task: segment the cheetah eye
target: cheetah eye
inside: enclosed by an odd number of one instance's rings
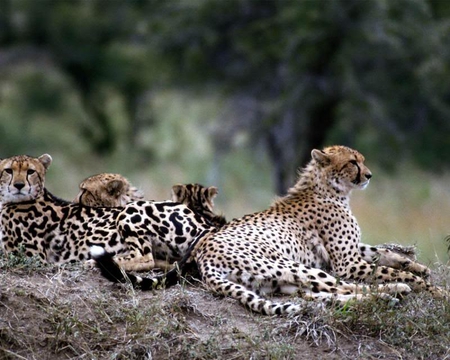
[[[7,168],[3,170],[6,172],[6,173],[11,175],[13,172],[13,170],[9,168]]]
[[[32,169],[28,169],[27,171],[27,175],[31,175],[35,173],[36,171]]]
[[[350,163],[356,166],[357,166],[357,161],[355,160],[351,160]]]

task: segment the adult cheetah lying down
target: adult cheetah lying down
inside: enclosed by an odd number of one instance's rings
[[[45,262],[60,263],[89,260],[90,256],[89,250],[91,246],[97,245],[116,255],[116,260],[127,270],[146,270],[167,265],[167,261],[176,261],[182,257],[195,239],[215,228],[208,219],[190,209],[186,205],[171,201],[162,201],[158,202],[146,201],[131,202],[123,207],[92,207],[65,201],[53,196],[44,186],[46,172],[52,161],[51,155],[45,154],[38,158],[22,155],[0,160],[0,222],[0,244],[6,253],[17,252],[22,248],[27,256],[37,255]]]
[[[359,248],[360,229],[350,209],[349,196],[353,189],[364,189],[373,175],[364,164],[364,158],[359,152],[343,146],[332,146],[322,150],[312,150],[312,160],[301,173],[296,184],[288,190],[288,194],[278,199],[266,210],[234,220],[200,240],[192,250],[190,258],[184,259],[180,266],[196,261],[202,280],[211,291],[236,299],[253,311],[268,314],[291,314],[301,311],[301,306],[290,302],[280,303],[265,299],[264,295],[278,292],[285,294],[300,293],[304,298],[321,299],[332,299],[342,302],[352,299],[361,299],[369,295],[369,290],[364,284],[350,283],[346,281],[360,281],[373,284],[371,289],[378,296],[386,297],[386,293],[408,293],[411,289],[431,291],[435,296],[444,296],[444,291],[431,285],[422,278],[410,272],[427,273],[424,266],[416,263],[408,258],[397,254],[390,258],[390,252],[384,253],[385,261],[411,271],[406,271],[369,263],[361,256]],[[93,251],[93,256],[103,270],[103,274],[112,273],[120,281],[124,280],[116,265],[103,250],[98,248]],[[164,279],[169,285],[177,280],[173,272],[169,272],[166,278],[142,278],[129,274],[132,283],[144,289],[155,288]],[[340,278],[334,277],[322,270],[327,267]]]

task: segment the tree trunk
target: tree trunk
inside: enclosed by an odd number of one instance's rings
[[[302,119],[295,119],[295,111],[291,109],[283,115],[283,120],[275,124],[270,130],[266,140],[270,159],[273,162],[275,190],[278,195],[282,195],[286,193],[287,189],[294,185],[297,175],[297,170],[307,164],[310,160],[311,149],[323,147],[328,134],[335,122],[335,110],[338,103],[338,98],[334,98],[320,103],[308,112],[309,118],[300,125],[298,123]]]

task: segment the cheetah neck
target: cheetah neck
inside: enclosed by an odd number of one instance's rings
[[[195,213],[195,215],[199,217],[199,221],[200,221],[211,227],[218,228],[219,228],[225,225],[227,221],[225,217],[221,215],[218,215],[208,210],[207,210],[202,206],[192,206],[191,204],[191,207],[187,206]]]
[[[45,188],[44,189],[44,193],[43,191],[42,199],[46,201],[47,202],[51,202],[55,204],[60,206],[67,205],[71,204],[71,202],[67,201],[56,196],[51,193]]]
[[[217,228],[219,228],[226,224],[226,220],[224,216],[213,214],[215,213],[206,212],[196,211],[196,213],[203,217],[207,225]]]
[[[307,193],[312,193],[321,198],[326,198],[335,202],[339,202],[348,207],[349,203],[351,190],[341,185],[339,181],[328,176],[328,174],[318,167],[314,162],[310,162],[299,174],[299,178],[294,186],[288,190],[288,196],[298,196]]]
[[[7,203],[3,204],[3,208],[19,208],[26,209],[31,208],[37,205],[42,208],[43,204],[49,204],[54,210],[63,208],[71,204],[71,203],[65,200],[59,198],[50,193],[45,187],[42,192],[35,198],[27,201]],[[1,211],[1,205],[0,208]]]

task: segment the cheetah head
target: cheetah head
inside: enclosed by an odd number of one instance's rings
[[[119,174],[102,173],[90,177],[84,180],[79,186],[80,190],[73,202],[84,204],[82,205],[97,207],[115,207],[124,206],[128,203],[134,201],[142,200],[143,196],[142,192],[132,185],[126,178]]]
[[[33,200],[39,197],[43,192],[46,172],[52,161],[51,155],[45,154],[37,158],[25,155],[15,156],[0,160],[0,202],[4,204],[9,203],[18,203]]]
[[[357,151],[344,146],[332,146],[321,150],[313,150],[311,154],[313,159],[323,175],[327,178],[327,183],[344,195],[354,189],[365,189],[368,185],[372,176],[371,170],[364,165],[365,157]]]
[[[218,192],[218,188],[213,186],[210,187],[206,187],[199,184],[184,184],[182,185],[174,185],[171,192],[172,196],[171,197],[172,201],[182,203],[192,210],[202,212],[206,211],[212,213],[214,209],[214,204],[213,199],[217,196]]]

